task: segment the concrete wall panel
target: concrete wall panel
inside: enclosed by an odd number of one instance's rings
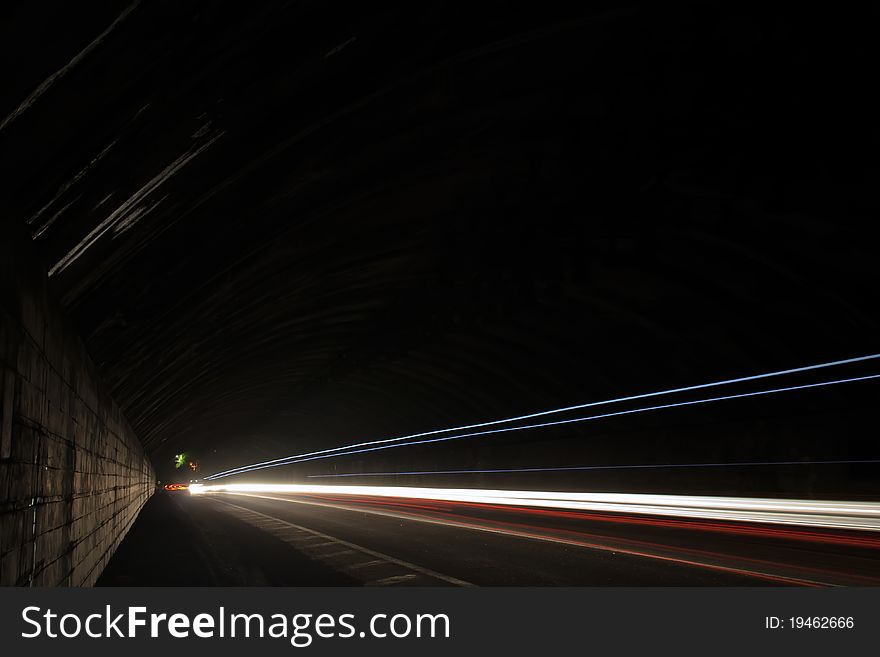
[[[48,292],[45,270],[38,265],[25,235],[5,234],[0,247],[0,584],[30,586],[92,586],[155,487],[154,470],[138,438],[104,388],[79,339]]]

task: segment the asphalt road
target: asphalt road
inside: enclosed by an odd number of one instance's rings
[[[504,585],[533,586],[653,586],[880,585],[880,537],[870,532],[817,531],[800,528],[600,514],[571,513],[425,500],[343,496],[226,493],[192,496],[184,492],[154,496],[102,576],[99,585],[256,585],[481,586]]]

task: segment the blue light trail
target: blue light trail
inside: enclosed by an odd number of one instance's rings
[[[267,462],[246,466],[204,477],[209,480],[257,470],[302,462],[408,446],[442,442],[478,436],[556,426],[639,413],[735,399],[747,398],[791,391],[809,389],[847,383],[878,379],[880,374],[863,376],[766,390],[645,407],[564,420],[496,429],[400,443],[393,439],[359,444],[372,446],[360,449],[353,449],[341,452],[345,447],[334,450],[324,450]],[[418,435],[428,435],[437,431]],[[379,444],[392,442],[395,444]]]
[[[393,438],[370,441],[294,455],[237,467],[207,476],[208,480],[277,465],[285,465],[291,463],[291,458],[304,460],[308,457],[334,453],[355,448],[401,442],[415,438],[458,431],[463,431],[581,409],[689,391],[764,379],[873,360],[880,358],[880,353],[863,356],[760,374],[723,380],[702,384],[628,396],[571,406],[497,420],[407,435]]]
[[[424,475],[469,474],[520,473],[543,472],[579,471],[640,469],[693,468],[709,468],[755,466],[823,465],[880,464],[880,459],[861,460],[784,461],[738,462],[704,463],[640,464],[622,465],[624,464],[556,467],[513,468],[499,469],[473,469],[426,471],[378,472],[325,474],[307,475],[307,478],[328,478],[374,476],[407,476]]]

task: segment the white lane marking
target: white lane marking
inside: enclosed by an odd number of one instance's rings
[[[322,538],[318,536],[308,535],[305,536],[301,536],[297,538],[298,541],[304,543],[308,542],[311,544],[312,541],[319,540]],[[292,529],[302,533],[298,528],[290,528]]]
[[[324,553],[317,555],[321,558],[335,558],[341,556],[353,554],[357,554],[354,550],[348,549],[341,550],[328,553]]]
[[[358,569],[383,565],[387,563],[383,560],[379,559],[369,561],[351,565],[347,567],[349,570],[353,570]]]
[[[779,575],[771,572],[751,569],[746,569],[699,561],[689,558],[658,554],[610,545],[589,542],[573,539],[535,534],[511,529],[504,529],[455,521],[443,520],[419,516],[401,512],[393,512],[346,505],[326,503],[245,493],[224,493],[226,494],[265,499],[365,513],[438,525],[527,539],[580,547],[595,550],[670,562],[688,566],[694,566],[738,575],[765,578],[802,585],[830,587],[838,584],[795,576]]]
[[[417,576],[413,574],[404,574],[406,575],[392,576],[365,583],[366,586],[387,586],[397,584],[406,581],[416,580]]]
[[[431,570],[423,567],[347,541],[342,540],[306,527],[282,520],[266,514],[222,500],[216,500],[224,505],[273,520],[285,525],[349,548],[401,567],[453,585],[467,587],[474,586],[472,583]]]

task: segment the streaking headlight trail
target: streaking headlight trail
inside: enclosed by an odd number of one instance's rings
[[[292,484],[252,484],[191,485],[189,490],[192,495],[216,493],[251,494],[279,494],[295,496],[320,495],[350,496],[354,499],[362,496],[427,500],[524,507],[533,507],[613,513],[790,525],[880,532],[880,502],[862,502],[733,497],[611,493],[590,493],[479,489],[453,489],[417,487],[350,486]]]

